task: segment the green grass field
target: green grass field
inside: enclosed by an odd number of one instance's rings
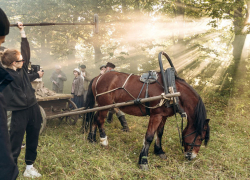
[[[167,155],[167,160],[163,160],[153,154],[153,142],[149,151],[149,159],[150,171],[143,171],[139,169],[137,162],[142,147],[143,139],[147,129],[148,117],[138,117],[126,115],[127,120],[131,130],[130,132],[122,132],[120,123],[115,116],[112,124],[105,123],[106,127],[106,132],[109,142],[109,146],[105,148],[98,143],[92,144],[87,141],[87,134],[81,134],[81,120],[79,120],[75,126],[70,126],[64,121],[59,125],[59,120],[50,120],[45,131],[40,137],[38,151],[38,156],[34,165],[44,177],[39,179],[77,179],[170,179],[250,179],[250,157],[249,142],[250,140],[248,111],[250,104],[246,98],[239,99],[231,98],[232,99],[208,96],[204,99],[210,121],[211,134],[210,141],[207,147],[202,146],[196,159],[189,161],[185,159],[181,151],[175,118],[171,118],[167,120],[163,137],[163,147]],[[20,173],[18,179],[22,180],[25,167],[24,155],[25,149],[23,149],[19,158],[19,165]],[[181,118],[178,115],[178,120],[180,125]]]

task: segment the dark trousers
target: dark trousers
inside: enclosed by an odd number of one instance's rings
[[[12,112],[12,117],[11,122],[10,133],[11,149],[14,160],[17,165],[17,160],[21,150],[21,147],[23,139],[26,130],[26,146],[25,161],[27,165],[32,165],[34,162],[36,158],[37,154],[37,150],[39,134],[40,129],[42,120],[40,109],[37,103],[36,104],[26,109]]]

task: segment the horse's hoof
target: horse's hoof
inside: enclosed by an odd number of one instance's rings
[[[141,170],[146,171],[149,169],[148,164],[141,164],[139,165]]]
[[[94,143],[97,142],[92,139],[88,139],[88,140],[90,143]]]
[[[100,142],[102,146],[108,146],[108,143],[107,136],[103,137],[105,138],[100,138]]]
[[[122,130],[125,132],[129,132],[129,128],[123,128]]]
[[[167,158],[166,154],[159,154],[159,157],[162,159],[167,159]]]

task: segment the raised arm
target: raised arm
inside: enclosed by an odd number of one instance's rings
[[[18,22],[18,28],[20,29],[21,37],[21,53],[23,57],[24,61],[25,60],[23,68],[26,68],[24,69],[28,70],[28,66],[30,61],[30,47],[25,33],[23,24],[20,22]]]

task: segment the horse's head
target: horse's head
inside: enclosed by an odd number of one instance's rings
[[[190,160],[196,157],[199,151],[203,140],[204,140],[205,147],[206,146],[209,140],[210,133],[209,122],[210,119],[206,119],[203,125],[202,129],[194,129],[194,127],[192,126],[187,126],[184,130],[182,134],[182,140],[184,148],[184,154],[187,159]]]

